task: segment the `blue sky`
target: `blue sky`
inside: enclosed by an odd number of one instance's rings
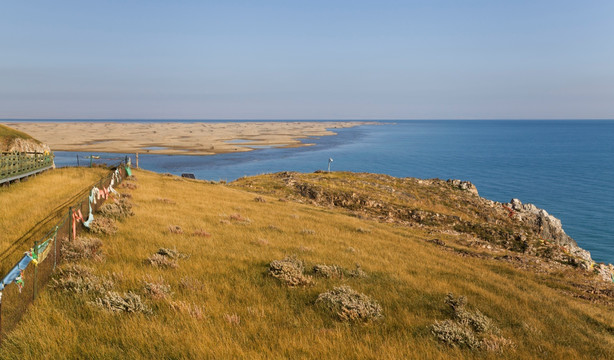
[[[614,1],[522,1],[471,0],[377,1],[293,0],[229,1],[54,1],[3,1],[0,10],[0,118],[126,118],[179,119],[415,119],[614,118]]]

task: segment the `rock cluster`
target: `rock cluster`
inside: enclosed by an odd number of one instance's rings
[[[512,199],[510,203],[503,204],[516,213],[511,215],[533,230],[543,239],[562,246],[568,250],[571,256],[580,259],[577,265],[581,266],[587,269],[594,263],[589,252],[579,247],[575,241],[569,236],[565,232],[562,227],[561,221],[555,217],[549,214],[546,210],[538,208],[532,204],[524,204],[518,199]]]
[[[464,181],[456,179],[448,179],[447,183],[458,189],[462,190],[467,191],[477,196],[478,194],[479,196],[478,191],[474,184],[468,181]]]

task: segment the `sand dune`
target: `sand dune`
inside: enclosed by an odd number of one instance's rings
[[[330,129],[352,127],[367,123],[363,122],[242,122],[213,123],[209,122],[179,123],[175,122],[159,123],[74,122],[17,122],[6,124],[11,127],[27,133],[47,144],[55,151],[74,151],[165,154],[206,155],[220,153],[248,151],[265,146],[288,147],[309,145],[308,137],[335,135]],[[301,139],[308,139],[304,143]]]

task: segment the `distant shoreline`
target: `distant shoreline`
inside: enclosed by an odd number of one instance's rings
[[[47,144],[55,151],[66,151],[155,154],[168,155],[211,155],[223,153],[242,152],[269,147],[297,147],[312,145],[301,141],[312,137],[337,135],[330,129],[346,128],[377,123],[366,121],[229,121],[151,120],[132,120],[100,121],[92,120],[70,121],[21,121],[4,122],[11,127],[29,134]]]

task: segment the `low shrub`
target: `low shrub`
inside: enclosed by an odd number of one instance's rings
[[[153,200],[164,204],[167,204],[172,205],[177,203],[173,200],[166,198],[157,198]]]
[[[184,301],[172,301],[168,303],[174,311],[186,314],[196,319],[201,320],[205,318],[205,308],[204,306],[186,302]]]
[[[101,278],[93,274],[92,269],[86,266],[78,264],[69,264],[60,268],[50,282],[50,287],[64,292],[82,294],[91,293],[100,295],[111,289],[113,285],[113,282],[109,280]]]
[[[323,293],[318,296],[316,303],[322,306],[334,314],[340,321],[357,322],[365,322],[380,319],[383,315],[381,306],[375,301],[371,299],[366,295],[355,291],[347,286],[341,286],[327,292]]]
[[[104,296],[96,299],[94,303],[105,310],[113,312],[142,313],[149,314],[153,311],[144,303],[139,295],[132,292],[129,292],[121,294],[113,291],[108,291]]]
[[[368,277],[367,273],[363,270],[359,264],[356,264],[354,270],[348,271],[346,273],[347,276],[353,278],[364,278]]]
[[[159,254],[155,253],[148,258],[147,261],[151,266],[162,268],[176,268],[179,266],[176,260]]]
[[[234,213],[236,214],[231,214],[229,217],[230,221],[233,221],[237,223],[243,224],[247,224],[251,223],[251,220],[249,218],[245,217],[238,213]]]
[[[275,260],[270,263],[268,271],[269,274],[289,286],[305,286],[313,284],[312,277],[304,275],[304,266],[302,261],[297,259],[294,257],[287,257],[281,260]]]
[[[452,319],[437,322],[431,326],[431,331],[436,338],[445,344],[456,347],[500,352],[507,348],[513,348],[514,345],[512,341],[503,337],[499,336],[500,330],[491,319],[478,310],[474,311],[466,310],[467,300],[463,295],[456,298],[453,294],[449,293],[445,299],[445,303],[453,310]]]
[[[144,281],[144,287],[145,293],[149,296],[154,299],[165,299],[171,295],[171,286],[162,282],[154,282]]]
[[[211,237],[211,234],[208,232],[202,229],[200,229],[193,232],[192,231],[192,236],[205,237]]]
[[[118,230],[114,220],[103,216],[95,217],[90,226],[90,231],[95,234],[114,235]]]
[[[67,261],[72,262],[84,259],[102,260],[103,256],[101,251],[102,243],[100,239],[93,237],[78,236],[75,240],[64,240],[61,247],[63,259]]]
[[[164,248],[160,248],[157,252],[157,254],[173,259],[186,258],[190,257],[189,256],[189,255],[178,252],[176,249]]]
[[[134,190],[138,188],[137,184],[136,184],[129,182],[123,182],[120,184],[120,188],[132,190]]]
[[[132,210],[132,203],[126,199],[122,198],[111,202],[103,204],[98,211],[101,215],[110,218],[117,220],[123,219],[129,216],[133,216],[135,214]]]
[[[344,272],[343,268],[336,265],[332,265],[318,264],[313,267],[313,270],[316,276],[327,278],[343,278]]]
[[[231,325],[236,326],[240,325],[241,319],[239,315],[235,314],[224,314],[224,319]]]
[[[471,349],[475,349],[480,347],[480,342],[476,336],[475,332],[468,326],[459,322],[451,320],[445,320],[440,322],[436,322],[431,328],[432,333],[442,342],[451,346],[465,347]]]
[[[171,234],[183,234],[183,231],[181,227],[177,225],[169,225],[168,229]]]

